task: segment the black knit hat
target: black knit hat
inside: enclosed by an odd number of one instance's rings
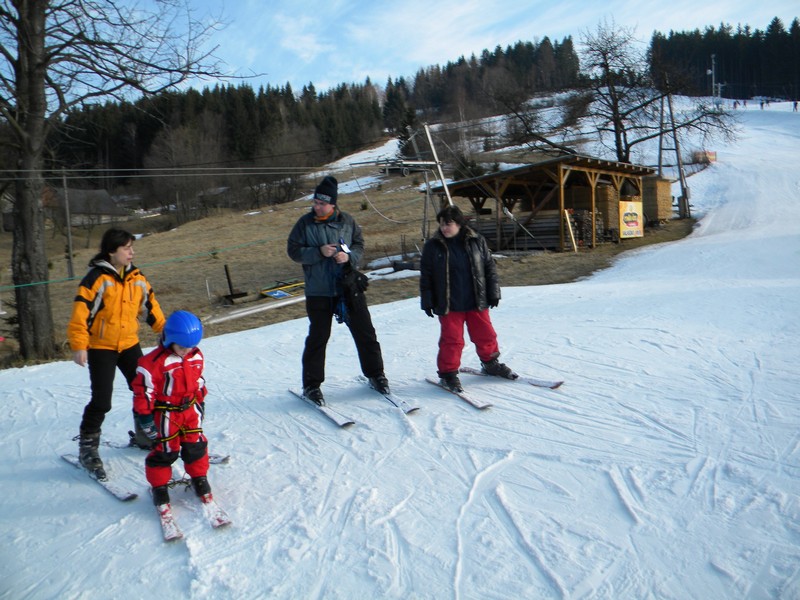
[[[321,200],[333,205],[336,205],[338,194],[338,180],[332,176],[326,176],[317,186],[314,192],[313,199],[316,200]]]

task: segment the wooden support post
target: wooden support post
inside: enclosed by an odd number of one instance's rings
[[[232,303],[234,299],[243,297],[247,296],[247,292],[241,292],[234,289],[231,278],[228,265],[225,263],[224,268],[229,288],[229,294],[224,297]]]
[[[569,213],[567,209],[564,209],[564,216],[569,234],[572,246],[575,253],[579,251],[578,250],[571,222]]]

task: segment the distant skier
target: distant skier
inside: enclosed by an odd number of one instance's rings
[[[456,205],[444,207],[437,215],[438,231],[424,244],[421,260],[420,291],[421,307],[430,318],[438,314],[441,329],[437,359],[437,368],[441,385],[453,391],[463,391],[458,375],[464,344],[464,329],[465,325],[481,362],[483,371],[490,375],[512,379],[516,375],[504,364],[499,362],[499,347],[488,309],[498,306],[501,295],[495,262],[484,237],[469,227],[463,214]]]
[[[168,484],[172,477],[172,465],[180,455],[195,492],[205,504],[213,500],[207,474],[209,467],[207,440],[202,427],[207,390],[204,377],[204,356],[198,347],[203,335],[202,323],[194,314],[186,311],[175,311],[167,319],[159,345],[140,360],[133,386],[133,409],[139,428],[152,441],[152,448],[145,460],[145,475],[152,488],[152,498],[160,513],[169,508]]]
[[[140,270],[132,264],[134,235],[124,230],[113,228],[105,231],[100,244],[100,251],[89,263],[90,269],[80,282],[74,301],[71,318],[66,330],[75,364],[89,367],[91,398],[84,410],[79,432],[79,462],[98,479],[106,479],[103,464],[98,451],[102,425],[106,414],[111,408],[114,377],[118,367],[130,385],[136,373],[137,362],[142,355],[138,334],[140,316],[157,333],[163,330],[165,319],[151,286]]]

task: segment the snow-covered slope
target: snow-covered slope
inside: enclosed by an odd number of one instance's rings
[[[373,314],[395,392],[421,403],[422,409],[407,417],[358,382],[352,339],[337,325],[328,352],[327,398],[358,422],[342,431],[285,391],[299,382],[305,319],[205,340],[209,389],[206,428],[212,452],[232,454],[230,464],[211,467],[210,484],[235,523],[223,531],[209,529],[192,494],[173,489],[175,513],[187,536],[183,542],[164,545],[143,475],[143,452],[103,448],[111,476],[140,493],[139,500],[122,504],[58,457],[76,449],[75,436],[88,391],[88,372],[69,362],[0,371],[3,417],[0,421],[0,479],[3,495],[0,517],[0,598],[432,598],[800,598],[800,412],[797,355],[800,296],[800,175],[797,170],[800,118],[787,104],[743,114],[743,136],[735,146],[717,148],[719,162],[690,180],[695,214],[705,214],[694,234],[684,241],[640,250],[586,281],[564,285],[504,289],[503,302],[492,314],[506,362],[520,372],[567,381],[558,391],[464,375],[465,385],[495,406],[480,412],[423,381],[434,373],[438,325],[421,312],[415,299],[374,307]],[[106,438],[122,442],[130,425],[129,394],[118,376],[115,403],[104,428]],[[463,363],[478,365],[470,346]]]

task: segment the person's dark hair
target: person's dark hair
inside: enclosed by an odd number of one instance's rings
[[[135,240],[135,236],[131,233],[125,230],[115,228],[111,228],[105,232],[101,240],[100,247],[100,252],[95,258],[101,258],[106,260],[110,260],[110,255],[116,251],[119,247],[127,245],[131,241]]]
[[[454,222],[460,227],[464,227],[466,224],[466,218],[460,209],[460,208],[454,205],[448,205],[438,212],[436,219],[438,223],[447,222]]]

